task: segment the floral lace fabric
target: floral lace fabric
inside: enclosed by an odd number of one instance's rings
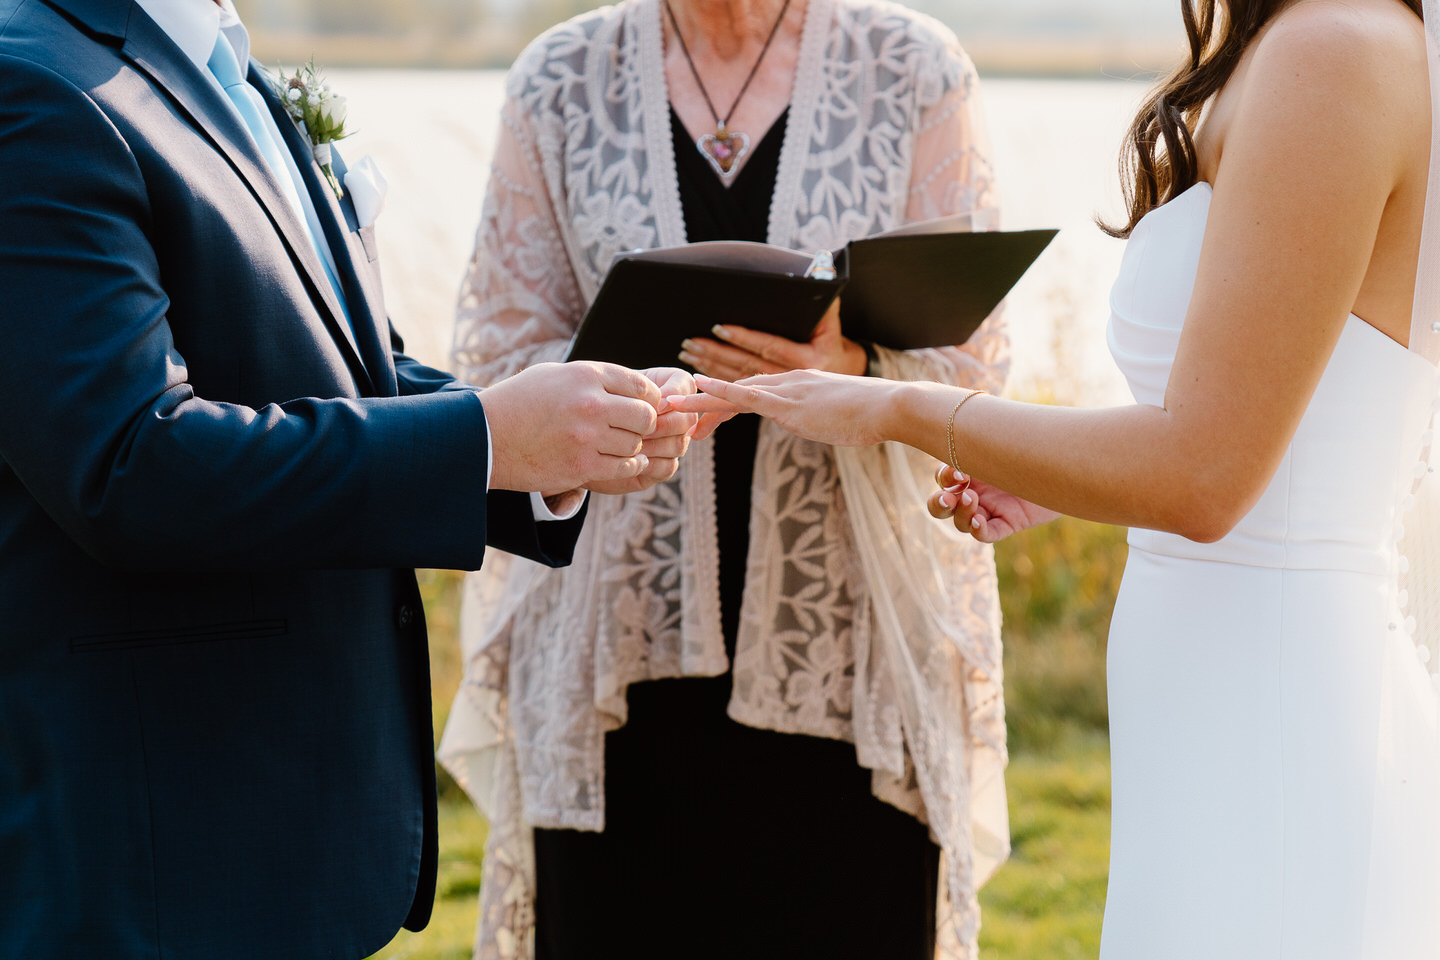
[[[878,796],[925,821],[944,851],[936,957],[967,960],[975,956],[978,886],[1008,854],[999,605],[992,552],[929,518],[923,506],[934,462],[901,446],[841,451],[794,438],[766,424],[757,443],[745,595],[737,641],[730,716],[752,726],[853,742]],[[728,667],[720,625],[712,447],[695,443],[672,482],[626,497],[595,496],[571,567],[555,571],[499,554],[467,582],[461,629],[467,671],[441,745],[441,758],[490,819],[476,956],[485,960],[533,956],[533,827],[604,829],[604,733],[626,723],[626,687],[656,677],[718,675]],[[461,376],[488,385],[535,363],[560,359],[615,253],[686,242],[672,150],[659,0],[629,0],[561,24],[536,41],[513,67],[476,250],[459,305],[454,355]],[[770,219],[769,242],[799,250],[827,249],[916,220],[996,207],[994,183],[973,67],[946,29],[910,10],[870,0],[809,0]],[[1000,390],[1008,367],[1008,339],[998,312],[962,347],[878,354],[880,375]]]

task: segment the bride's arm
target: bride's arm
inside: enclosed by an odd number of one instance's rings
[[[1424,174],[1428,136],[1425,67],[1419,29],[1407,35],[1386,18],[1319,4],[1293,9],[1258,46],[1224,142],[1195,288],[1162,408],[1142,405],[1104,410],[1063,409],[979,396],[966,404],[955,421],[954,440],[961,466],[977,478],[1034,503],[1086,519],[1172,531],[1199,540],[1218,540],[1249,510],[1276,471],[1366,278],[1381,220],[1393,195]],[[704,388],[772,417],[786,428],[833,444],[897,440],[948,460],[947,419],[966,390],[937,384],[864,381],[810,371],[731,384],[707,383]]]

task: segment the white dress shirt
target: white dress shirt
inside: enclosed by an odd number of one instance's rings
[[[231,0],[146,0],[134,0],[212,83],[228,107],[230,101],[209,69],[208,63],[217,40],[222,34],[230,44],[242,71],[247,71],[250,58],[250,38]],[[286,141],[270,112],[262,110],[262,119],[284,159],[286,171],[271,171],[278,176],[289,176],[295,187],[294,192],[284,191],[293,206],[298,198],[299,206],[295,212],[314,239],[316,248],[336,277],[340,274],[304,179],[290,151],[285,148]],[[584,500],[561,516],[551,511],[540,493],[531,493],[531,503],[535,519],[544,521],[569,519],[577,513]],[[487,473],[485,487],[488,492],[493,466],[493,446],[487,421]]]

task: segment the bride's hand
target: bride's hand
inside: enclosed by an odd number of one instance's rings
[[[880,429],[880,421],[890,407],[890,395],[898,385],[894,381],[800,369],[787,373],[754,377],[736,383],[697,374],[695,383],[704,393],[692,396],[670,398],[675,409],[704,415],[691,435],[699,440],[709,435],[718,424],[736,413],[751,412],[761,414],[791,433],[810,440],[837,446],[866,446],[886,440]]]
[[[929,512],[938,519],[952,518],[957,529],[983,543],[994,543],[1020,531],[1055,519],[1059,514],[972,478],[967,489],[964,477],[947,465],[940,465],[935,478],[940,489],[926,501]]]
[[[735,325],[718,325],[713,329],[718,340],[700,338],[684,340],[679,358],[700,373],[719,379],[734,381],[759,375],[780,373],[798,369],[815,369],[862,376],[868,368],[868,359],[863,347],[842,335],[838,298],[816,327],[810,340],[802,343]]]

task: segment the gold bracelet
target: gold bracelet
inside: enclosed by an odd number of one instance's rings
[[[981,390],[974,390],[959,401],[953,408],[948,421],[946,433],[950,465],[957,475],[962,473],[957,461],[954,438],[954,425],[955,417],[963,406],[977,395],[985,392]],[[965,486],[969,487],[969,477],[967,473]]]

